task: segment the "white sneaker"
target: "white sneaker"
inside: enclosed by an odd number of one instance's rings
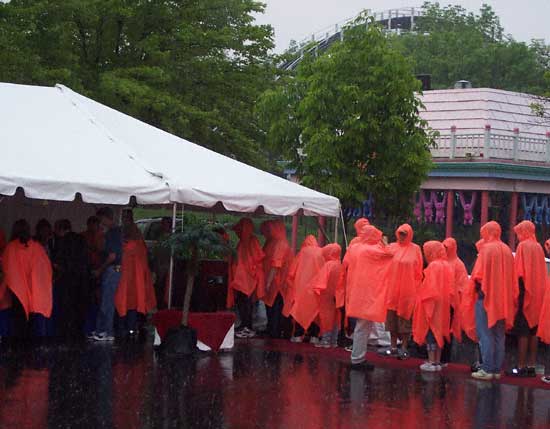
[[[104,332],[105,333],[100,333],[94,334],[93,338],[95,341],[102,342],[113,342],[115,338],[114,337],[114,336],[108,334]]]
[[[427,362],[426,362],[419,366],[422,371],[429,372],[437,372],[441,371],[441,365],[433,363]]]
[[[332,347],[330,342],[325,340],[322,340],[314,344],[314,347],[319,348],[330,348]]]
[[[486,372],[482,369],[478,370],[478,371],[471,374],[472,377],[479,380],[484,380],[488,381],[493,380],[494,376],[495,375]]]
[[[319,344],[321,342],[319,338],[317,337],[311,337],[309,341],[310,344],[315,345]]]
[[[550,384],[550,376],[545,376],[541,378],[541,380],[543,383]]]
[[[293,336],[290,340],[290,342],[295,343],[302,343],[303,341],[303,337],[301,336]]]
[[[252,338],[256,336],[256,333],[252,330],[248,328],[243,328],[243,329],[237,332],[236,332],[235,336],[238,338],[243,339]]]

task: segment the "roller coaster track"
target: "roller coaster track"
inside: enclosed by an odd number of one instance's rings
[[[320,30],[314,33],[309,37],[302,40],[288,52],[296,53],[291,59],[280,64],[280,68],[284,70],[294,70],[299,64],[305,55],[324,51],[335,42],[343,40],[345,36],[345,30],[348,26],[353,24],[358,18],[368,16],[372,17],[376,23],[380,25],[388,31],[396,32],[409,31],[414,31],[415,25],[415,21],[422,16],[423,9],[411,7],[409,8],[392,9],[381,12],[373,12],[367,9],[354,17]]]

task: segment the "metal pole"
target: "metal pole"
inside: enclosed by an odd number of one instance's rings
[[[337,243],[338,245],[338,224],[339,220],[338,218],[334,218],[334,243]]]
[[[348,245],[348,241],[346,231],[344,219],[343,213],[341,207],[340,210],[340,218],[342,223],[342,227],[344,239],[345,248],[347,249]]]
[[[174,252],[172,247],[171,251],[170,262],[169,274],[168,297],[168,309],[172,308],[172,294],[173,288],[174,266]],[[176,227],[177,207],[177,203],[174,203],[172,213],[172,233],[176,233]]]

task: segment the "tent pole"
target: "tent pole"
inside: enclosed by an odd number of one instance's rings
[[[172,292],[173,288],[174,266],[174,251],[172,247],[171,251],[170,262],[169,273],[168,296],[168,309],[172,308]],[[176,233],[176,227],[177,207],[177,203],[174,203],[172,213],[172,234]]]
[[[337,243],[338,245],[338,224],[339,220],[338,218],[334,218],[334,243]]]
[[[342,209],[340,207],[340,217],[342,224],[343,233],[344,239],[345,248],[347,249],[348,245],[348,241],[346,231],[344,218]]]

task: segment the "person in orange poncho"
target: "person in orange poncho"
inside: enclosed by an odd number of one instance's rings
[[[421,370],[430,372],[441,371],[441,353],[445,342],[450,342],[450,328],[451,320],[450,309],[455,300],[454,279],[454,271],[448,260],[444,245],[437,241],[427,241],[423,247],[425,257],[428,265],[424,272],[424,278],[418,292],[418,296],[413,317],[413,337],[416,343],[420,345],[427,343],[428,361],[420,366]]]
[[[2,259],[2,267],[4,275],[3,288],[8,288],[21,305],[25,316],[30,321],[34,337],[44,337],[48,335],[48,323],[52,310],[52,266],[43,246],[31,239],[30,226],[25,220],[18,220],[13,227],[12,236],[4,251]]]
[[[537,336],[546,344],[550,344],[550,280],[547,276],[547,281],[543,303],[541,307]],[[548,256],[550,254],[550,240],[547,240],[544,245],[545,250]],[[550,375],[547,375],[543,377],[541,379],[545,384],[550,384]],[[548,365],[546,374],[550,374],[548,371]]]
[[[322,341],[315,346],[322,347],[336,347],[338,336],[338,325],[339,321],[335,298],[337,288],[339,284],[339,280],[341,267],[340,257],[341,253],[341,247],[337,244],[330,244],[322,248],[322,252],[325,262],[319,272],[311,281],[302,294],[299,301],[300,305],[293,307],[291,314],[295,321],[307,331],[311,325],[315,320],[319,328]]]
[[[346,316],[357,318],[353,336],[353,345],[351,357],[352,366],[366,366],[367,369],[372,369],[371,365],[365,364],[368,340],[376,322],[383,322],[386,316],[386,304],[387,282],[393,254],[388,247],[382,241],[382,232],[370,224],[361,229],[361,242],[353,247],[348,253],[346,263],[347,267],[345,300]]]
[[[513,256],[509,247],[501,241],[501,227],[497,222],[491,221],[482,227],[480,233],[484,241],[470,278],[474,281],[477,294],[477,300],[475,305],[476,323],[476,329],[480,344],[482,359],[481,370],[472,373],[472,377],[482,380],[491,380],[499,377],[505,355],[505,330],[512,328],[517,308],[517,302],[519,291]]]
[[[515,267],[519,285],[518,307],[514,322],[512,334],[518,337],[518,357],[517,366],[506,374],[513,376],[526,377],[536,377],[535,369],[538,343],[536,335],[547,281],[547,272],[543,247],[536,241],[536,227],[531,221],[522,221],[513,228],[519,240],[515,257]]]
[[[464,262],[458,257],[457,250],[457,241],[453,238],[447,238],[442,242],[445,248],[448,261],[453,270],[454,276],[454,284],[453,288],[455,297],[451,311],[451,332],[456,340],[461,343],[462,339],[462,318],[461,309],[462,295],[469,281],[468,275]],[[442,363],[447,363],[450,361],[451,343],[445,343],[442,353],[441,359]]]
[[[264,274],[262,265],[264,257],[264,253],[257,238],[254,234],[254,226],[252,220],[248,218],[242,218],[233,228],[240,240],[237,247],[236,256],[232,261],[230,269],[230,279],[228,287],[228,306],[232,303],[234,295],[241,322],[240,330],[235,334],[239,338],[251,338],[256,335],[252,328],[253,316],[253,301],[257,292],[264,285]]]
[[[114,300],[116,309],[121,321],[121,327],[124,334],[133,337],[138,336],[138,314],[145,315],[156,307],[156,298],[149,266],[147,249],[141,233],[135,223],[131,209],[123,212],[123,226],[122,230],[123,236],[123,246],[122,250],[121,275],[118,287],[116,291]]]
[[[356,233],[356,237],[352,239],[348,246],[348,248],[360,243],[361,241],[361,232],[365,226],[369,225],[370,223],[368,219],[366,218],[360,218],[355,222],[354,226]]]
[[[387,307],[388,311],[385,325],[391,336],[391,348],[383,353],[388,356],[394,356],[404,359],[408,358],[408,344],[412,329],[411,321],[416,300],[416,293],[422,279],[423,260],[420,247],[412,242],[413,238],[413,228],[407,224],[403,224],[396,231],[397,242],[390,245],[390,250],[394,253],[388,283]],[[402,342],[401,352],[397,348],[397,342],[399,338]]]
[[[301,307],[307,305],[308,286],[324,265],[325,261],[322,250],[318,243],[316,238],[312,235],[308,235],[305,239],[298,254],[294,260],[289,272],[287,281],[289,288],[285,303],[283,310],[283,315],[287,316],[301,311]],[[295,327],[294,335],[291,339],[292,342],[303,342],[305,332],[301,325]]]
[[[278,220],[270,220],[262,223],[260,229],[265,238],[265,243],[263,249],[265,256],[263,262],[263,267],[265,278],[265,284],[258,293],[258,298],[262,300],[266,306],[266,310],[268,321],[267,331],[272,338],[281,338],[285,332],[290,330],[289,325],[290,323],[287,318],[283,316],[282,312],[288,291],[287,280],[288,274],[293,258],[292,250],[288,242],[286,232],[286,228],[283,222]]]

